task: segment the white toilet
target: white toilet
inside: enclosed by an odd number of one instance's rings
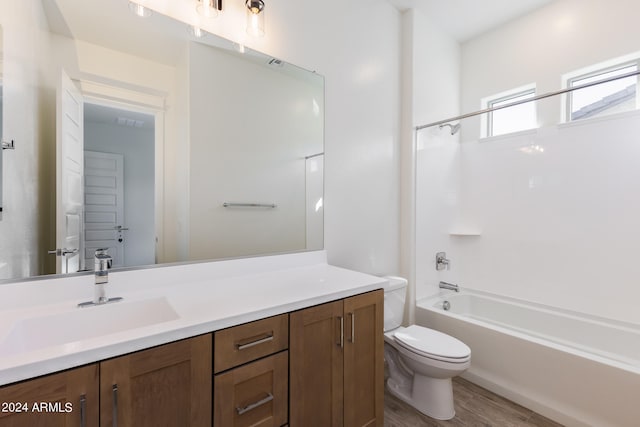
[[[384,356],[388,366],[389,376],[386,383],[389,391],[394,395],[430,417],[441,420],[451,419],[455,416],[451,379],[465,371],[470,365],[470,348],[458,339],[437,331],[416,325],[412,325],[405,328],[400,326],[403,319],[407,280],[399,277],[386,277],[389,283],[384,290],[384,323],[385,335]]]

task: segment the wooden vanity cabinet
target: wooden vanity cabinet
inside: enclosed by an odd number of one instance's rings
[[[159,346],[81,367],[6,386],[0,388],[0,404],[14,403],[13,407],[0,408],[0,427],[46,426],[75,427],[105,426],[132,427],[182,426],[205,427],[274,427],[383,426],[383,291],[379,290],[187,339]],[[28,411],[18,412],[18,404],[28,404]],[[47,404],[40,412],[34,411],[34,404]]]
[[[383,348],[383,290],[379,290],[290,313],[290,427],[331,426],[359,427],[364,426],[383,426],[383,391],[384,371]]]
[[[100,426],[137,427],[178,426],[211,427],[212,375],[212,340],[211,333],[118,357],[100,363]]]
[[[0,427],[8,427],[40,426],[45,427],[86,427],[99,425],[99,364],[89,365],[3,387],[0,388]]]

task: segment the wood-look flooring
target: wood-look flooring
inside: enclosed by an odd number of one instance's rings
[[[454,403],[456,414],[452,420],[444,421],[436,420],[420,413],[409,405],[385,391],[385,423],[385,427],[452,427],[456,426],[479,427],[561,427],[561,425],[517,404],[495,394],[457,376],[453,381]]]

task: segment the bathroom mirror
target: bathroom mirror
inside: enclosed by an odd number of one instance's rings
[[[116,268],[123,268],[323,249],[323,174],[324,82],[322,76],[214,36],[195,38],[186,25],[155,12],[144,19],[133,14],[128,1],[27,0],[3,12],[0,25],[13,19],[11,40],[18,40],[30,27],[41,28],[21,57],[26,63],[12,63],[12,67],[39,70],[35,96],[41,103],[33,108],[38,118],[33,135],[37,149],[28,166],[39,180],[17,185],[15,191],[33,191],[22,206],[5,212],[0,231],[0,279],[6,281],[57,273],[71,273],[92,268],[92,256],[96,247],[108,247]],[[79,127],[75,131],[82,140],[81,172],[60,163],[60,145],[69,132],[66,121],[70,116]],[[80,107],[74,111],[65,109],[75,102]],[[6,87],[14,83],[5,77]],[[74,211],[64,210],[75,203]]]
[[[0,25],[0,141],[3,141],[4,136],[2,122],[3,124],[3,89],[2,80],[3,72],[2,68],[3,60],[2,62],[3,44],[2,28]],[[2,195],[3,183],[3,153],[4,149],[0,148],[0,222],[2,219],[2,213],[3,199]]]

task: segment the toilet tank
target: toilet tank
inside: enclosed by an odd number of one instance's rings
[[[407,280],[401,277],[391,276],[387,276],[384,278],[388,280],[388,284],[384,286],[384,331],[386,332],[398,328],[402,324],[404,313],[405,298],[406,296]]]

